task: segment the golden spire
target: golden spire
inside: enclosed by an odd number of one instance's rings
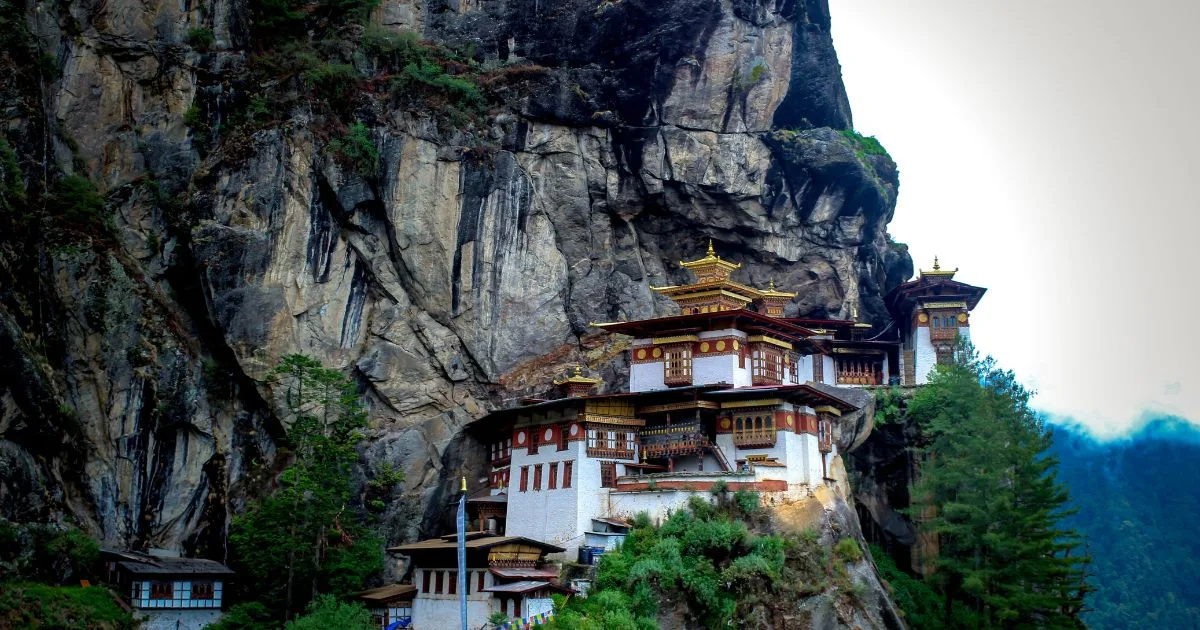
[[[773,277],[769,280],[769,283],[768,290],[773,292],[776,290],[776,286]]]
[[[461,479],[461,491],[465,493],[467,490],[467,482],[465,477],[464,475]]]
[[[853,321],[857,321],[859,316],[858,313],[858,308],[857,301],[853,301],[855,302],[851,302],[851,318]]]
[[[711,257],[715,257],[715,251],[713,245],[711,237],[708,241],[707,256]]]
[[[949,270],[943,270],[941,266],[939,257],[935,255],[932,269],[928,270],[921,270],[921,274],[926,275],[952,278],[957,271],[957,269]]]
[[[561,385],[571,383],[592,384],[592,385],[600,383],[603,379],[593,378],[588,378],[583,375],[582,365],[577,364],[575,367],[571,376],[565,379],[552,381],[556,385]]]

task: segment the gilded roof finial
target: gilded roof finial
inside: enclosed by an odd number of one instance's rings
[[[579,377],[583,376],[582,375],[582,366],[577,364],[574,371],[574,376]]]
[[[935,255],[933,266],[933,270],[936,271],[940,270],[940,266],[938,257],[939,256]]]
[[[467,484],[465,476],[464,475],[461,479],[461,491],[465,493],[467,490]]]
[[[708,241],[707,256],[714,257],[715,255],[712,239],[710,238]]]
[[[776,286],[773,277],[769,280],[769,290],[773,292],[776,290]]]
[[[858,306],[856,301],[851,303],[851,319],[857,322],[859,316],[858,313]]]

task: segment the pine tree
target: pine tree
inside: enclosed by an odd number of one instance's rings
[[[968,342],[961,342],[953,365],[939,367],[929,383],[909,402],[908,411],[924,438],[919,476],[913,490],[914,514],[923,516],[922,530],[937,535],[936,573],[931,581],[945,599],[944,623],[949,627],[1078,628],[1087,588],[1084,577],[1088,559],[1078,551],[1082,541],[1076,532],[1060,527],[1060,520],[1069,515],[1067,490],[1055,477],[1058,461],[1045,454],[1051,443],[1051,433],[1028,404],[1032,393],[1021,385],[1011,371],[1001,370],[992,358],[980,359]]]
[[[251,586],[247,595],[288,619],[303,609],[305,604],[323,592],[342,595],[362,588],[364,583],[383,568],[382,539],[368,527],[368,515],[353,477],[358,459],[356,446],[363,438],[361,431],[367,420],[365,408],[353,382],[337,371],[325,368],[313,359],[302,355],[289,355],[273,370],[286,406],[292,415],[288,436],[290,463],[278,476],[279,487],[274,492],[252,503],[244,514],[236,519],[230,538],[235,566]],[[389,488],[399,481],[398,473],[389,473],[368,483]]]

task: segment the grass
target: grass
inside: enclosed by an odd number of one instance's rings
[[[19,582],[0,584],[0,627],[25,628],[87,628],[95,630],[117,630],[134,629],[136,625],[132,616],[117,605],[109,591],[101,587],[55,586],[37,583]]]
[[[863,558],[863,551],[855,538],[846,537],[839,540],[834,547],[834,551],[835,555],[845,562],[860,562]]]
[[[211,29],[204,27],[194,27],[187,31],[185,38],[189,45],[198,50],[205,51],[211,48],[215,43],[215,35]]]
[[[847,139],[855,150],[856,154],[861,159],[867,156],[882,156],[890,158],[889,154],[879,141],[873,136],[864,136],[856,131],[847,129],[839,132]]]

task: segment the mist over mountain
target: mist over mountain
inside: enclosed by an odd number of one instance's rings
[[[1059,477],[1069,485],[1072,501],[1078,512],[1066,521],[1088,537],[1088,548],[1093,558],[1091,583],[1096,589],[1090,599],[1091,611],[1084,617],[1091,628],[1200,628],[1200,568],[1194,560],[1200,556],[1200,540],[1193,531],[1200,514],[1200,466],[1200,428],[1180,418],[1154,418],[1126,437],[1106,441],[1098,440],[1078,425],[1057,424],[1052,453],[1061,459]]]

